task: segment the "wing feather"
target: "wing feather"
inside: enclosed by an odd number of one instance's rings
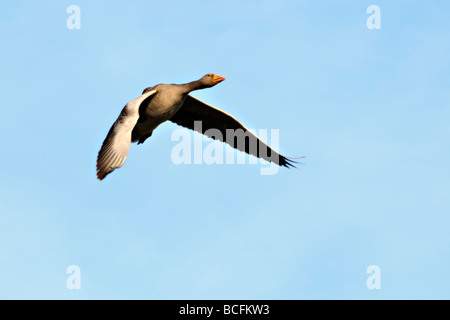
[[[152,90],[146,92],[139,97],[129,102],[122,110],[118,118],[109,131],[98,154],[97,161],[97,176],[99,180],[103,180],[107,175],[124,164],[131,144],[131,137],[132,131],[136,124],[139,118],[139,107],[145,99],[155,94],[157,90]]]

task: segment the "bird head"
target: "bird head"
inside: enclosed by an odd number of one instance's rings
[[[211,87],[216,85],[221,82],[225,80],[225,77],[219,76],[215,74],[209,73],[202,77],[200,80],[205,87]]]

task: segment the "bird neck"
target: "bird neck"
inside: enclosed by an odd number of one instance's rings
[[[200,80],[196,80],[185,84],[180,85],[185,93],[189,93],[192,91],[207,88]]]

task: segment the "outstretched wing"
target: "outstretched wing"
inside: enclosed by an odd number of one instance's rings
[[[156,90],[146,92],[136,99],[132,100],[124,107],[119,116],[109,131],[98,154],[97,161],[97,176],[99,180],[103,180],[107,175],[124,164],[131,144],[131,137],[132,131],[136,124],[139,118],[139,106],[145,99],[155,94]]]
[[[239,150],[274,163],[281,166],[288,167],[294,167],[293,161],[281,155],[274,150],[252,133],[236,119],[231,115],[224,111],[207,104],[200,100],[189,95],[186,99],[183,105],[175,115],[169,120],[179,125],[206,135],[211,138],[225,142]],[[227,129],[234,130],[235,134],[233,139],[227,139]],[[195,125],[195,121],[201,121],[201,128]],[[219,130],[221,134],[214,134],[214,130],[208,129],[215,129]]]

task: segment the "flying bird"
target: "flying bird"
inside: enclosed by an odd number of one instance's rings
[[[146,88],[141,96],[127,103],[108,133],[98,154],[97,161],[97,178],[102,181],[107,175],[124,164],[132,141],[141,144],[152,135],[153,131],[162,123],[168,120],[186,128],[198,131],[214,139],[226,142],[236,149],[285,167],[294,167],[294,161],[279,154],[262,141],[231,115],[190,95],[191,91],[212,87],[225,80],[225,78],[214,74],[207,74],[198,80],[184,84],[159,84],[153,87]],[[256,147],[250,147],[248,143],[237,143],[233,138],[233,141],[224,140],[228,129],[237,130],[241,129],[248,136],[257,142]],[[208,129],[218,129],[223,135],[209,134]],[[194,124],[198,121],[202,121],[200,128]]]

